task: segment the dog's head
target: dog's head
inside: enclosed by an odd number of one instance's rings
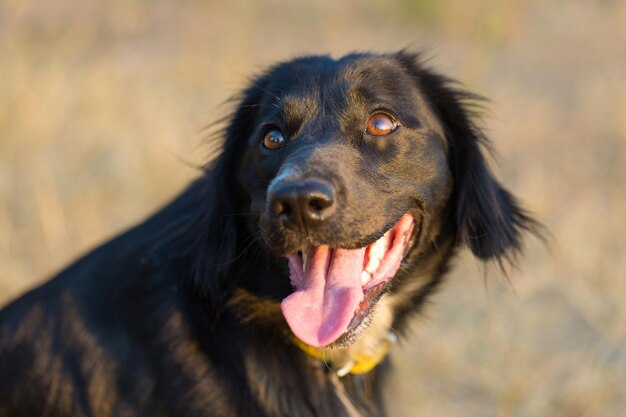
[[[453,87],[451,81],[421,66],[417,56],[401,52],[393,55],[355,54],[336,60],[326,57],[306,57],[277,65],[253,81],[244,94],[228,128],[224,152],[215,169],[214,174],[228,176],[241,195],[238,210],[251,213],[249,226],[278,267],[274,279],[265,274],[241,279],[256,280],[254,288],[272,287],[287,323],[296,336],[309,345],[324,346],[354,343],[367,328],[389,328],[398,316],[417,307],[417,300],[441,273],[447,258],[458,244],[465,243],[479,259],[504,259],[519,249],[519,231],[531,224],[509,193],[498,184],[487,167],[479,146],[485,139],[472,121],[468,105],[475,97]],[[263,279],[282,280],[269,283]]]

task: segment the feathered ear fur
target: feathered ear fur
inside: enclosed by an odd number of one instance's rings
[[[484,158],[483,149],[489,147],[488,139],[473,121],[483,98],[457,88],[457,83],[423,67],[419,55],[400,52],[395,56],[414,77],[421,92],[425,96],[442,123],[449,146],[449,161],[454,180],[454,189],[452,200],[458,240],[468,246],[475,256],[483,260],[496,259],[501,265],[503,260],[512,261],[521,248],[521,232],[527,230],[539,236],[541,226],[527,215],[511,194],[500,185],[491,172]]]
[[[239,249],[237,239],[242,237],[239,225],[243,194],[238,183],[239,170],[249,137],[254,129],[259,104],[263,96],[264,77],[259,77],[250,84],[252,85],[231,101],[237,103],[233,114],[222,121],[227,125],[219,134],[222,143],[213,145],[218,150],[218,155],[203,169],[204,175],[193,183],[167,210],[189,213],[186,217],[179,219],[168,227],[171,233],[163,232],[167,236],[159,245],[157,251],[164,252],[163,248],[178,255],[180,262],[186,263],[190,269],[191,278],[194,289],[213,305],[218,305],[233,281],[226,278]],[[175,247],[168,246],[166,242],[172,242]]]

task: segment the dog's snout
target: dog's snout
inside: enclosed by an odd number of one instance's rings
[[[273,213],[287,226],[293,228],[299,228],[303,226],[307,228],[312,227],[330,217],[334,211],[335,205],[335,191],[331,184],[319,180],[315,181],[303,181],[284,183],[274,189],[270,194],[270,207]]]

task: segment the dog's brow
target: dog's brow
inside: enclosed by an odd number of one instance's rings
[[[373,92],[366,88],[362,86],[357,86],[355,87],[350,87],[346,95],[346,100],[349,104],[358,105],[365,105],[370,102],[374,101],[375,96]]]
[[[283,99],[283,112],[286,118],[290,119],[303,120],[306,116],[314,111],[316,107],[316,101],[313,97],[309,96],[300,96],[286,95]]]

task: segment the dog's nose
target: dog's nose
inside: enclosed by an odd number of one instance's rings
[[[269,201],[272,212],[288,227],[294,228],[298,228],[303,226],[307,228],[312,227],[324,221],[334,213],[335,203],[335,192],[332,185],[317,179],[316,181],[300,181],[284,183],[280,185],[271,191]]]

